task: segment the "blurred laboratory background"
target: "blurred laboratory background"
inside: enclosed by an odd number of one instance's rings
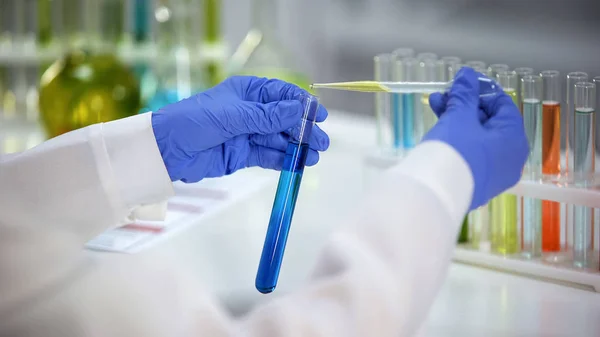
[[[323,127],[331,137],[331,147],[305,176],[278,292],[286,293],[303,283],[328,233],[359,200],[371,181],[409,152],[436,120],[428,105],[429,92],[402,94],[349,92],[340,90],[310,89],[310,83],[367,80],[416,81],[444,84],[465,64],[498,81],[522,111],[530,142],[543,145],[536,158],[531,157],[520,185],[470,214],[463,221],[454,260],[465,264],[453,266],[429,321],[430,336],[448,336],[448,328],[460,322],[471,335],[490,336],[490,326],[501,335],[529,335],[544,330],[550,335],[588,336],[598,331],[598,293],[600,289],[600,162],[600,138],[592,125],[600,123],[591,112],[600,102],[583,102],[577,118],[586,118],[578,141],[572,139],[576,109],[572,98],[577,82],[600,82],[600,0],[0,0],[0,154],[20,152],[50,138],[88,125],[153,111],[215,85],[230,75],[245,74],[284,79],[317,94],[330,113]],[[185,218],[167,217],[165,232],[185,227],[188,232],[156,245],[157,254],[174,254],[239,314],[263,299],[252,287],[276,186],[277,172],[248,170],[217,181],[206,179],[194,186],[175,183],[177,195],[169,204],[171,216],[196,206]],[[124,251],[148,241],[148,234],[115,229],[92,243],[94,250]],[[580,187],[560,181],[569,171],[573,144],[585,148],[586,174],[597,176],[593,185],[583,176]],[[529,83],[531,89],[520,91],[520,83]],[[108,242],[126,247],[103,247]],[[521,323],[522,330],[510,330]]]
[[[559,1],[423,0],[251,0],[0,0],[0,98],[3,123],[16,117],[42,122],[47,138],[86,124],[122,117],[137,112],[150,111],[214,85],[231,74],[251,74],[285,79],[307,88],[311,82],[325,82],[373,79],[373,55],[402,47],[459,57],[463,60],[481,60],[488,64],[508,64],[511,68],[528,67],[558,70],[562,75],[575,70],[600,75],[599,11],[600,2],[592,0]],[[317,93],[328,108],[357,114],[374,115],[373,99],[370,95],[326,90]]]

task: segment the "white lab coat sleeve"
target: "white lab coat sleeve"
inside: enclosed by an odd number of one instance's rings
[[[167,265],[174,270],[159,266],[156,258],[149,254],[145,263],[123,258],[117,264],[88,260],[82,269],[68,277],[63,276],[52,286],[45,285],[43,295],[26,286],[22,282],[58,273],[57,263],[45,255],[59,251],[62,246],[38,234],[35,239],[4,240],[7,236],[0,233],[0,279],[0,304],[1,332],[8,331],[10,336],[211,336],[268,337],[323,336],[334,337],[365,336],[392,337],[413,335],[423,321],[445,277],[461,222],[470,203],[474,185],[469,166],[456,151],[444,143],[431,141],[420,144],[400,164],[381,175],[362,203],[333,234],[318,259],[312,277],[295,291],[259,305],[241,319],[231,318],[193,277],[177,277],[185,274],[185,266]],[[145,157],[132,163],[126,147],[114,150],[102,135],[106,130],[91,128],[65,140],[58,140],[48,148],[35,149],[36,155],[12,158],[22,163],[18,174],[12,164],[3,164],[0,185],[17,191],[17,182],[24,182],[25,193],[18,196],[19,202],[2,199],[2,222],[8,219],[3,213],[9,211],[11,219],[27,225],[44,226],[48,224],[76,232],[77,219],[88,221],[90,213],[97,217],[86,232],[99,231],[128,212],[136,204],[150,204],[169,194],[168,182],[147,182],[151,188],[129,171],[130,166],[155,165],[155,180],[165,179],[162,164]],[[27,198],[47,200],[58,212],[45,205],[25,222],[18,218],[18,213],[28,209],[18,204],[33,205]],[[116,128],[109,138],[136,142]],[[70,213],[70,205],[88,208],[89,212],[74,210]],[[159,151],[148,144],[146,151]],[[137,188],[144,189],[144,194],[134,193]],[[69,168],[69,173],[62,173],[62,167]],[[124,169],[129,174],[117,174]],[[25,179],[32,175],[32,183]],[[42,251],[42,257],[33,254]],[[22,302],[33,297],[35,301]],[[140,132],[142,138],[149,134]]]
[[[161,210],[161,204],[173,193],[173,188],[155,141],[151,124],[151,114],[147,113],[107,123],[89,126],[54,138],[34,148],[19,154],[0,159],[0,223],[13,226],[28,226],[33,224],[75,234],[82,244],[101,232],[120,223],[140,207],[146,208],[156,203]],[[153,216],[159,219],[163,212],[159,212]],[[141,213],[148,214],[153,213],[146,211]]]
[[[344,336],[412,336],[427,316],[429,309],[444,279],[452,255],[460,225],[471,201],[474,183],[469,167],[460,155],[448,145],[436,141],[421,144],[401,163],[381,176],[378,182],[365,198],[362,207],[347,219],[349,223],[334,234],[319,260],[313,277],[303,289],[258,308],[243,321],[240,331],[246,336]]]

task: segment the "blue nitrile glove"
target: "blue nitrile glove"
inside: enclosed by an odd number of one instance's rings
[[[445,142],[458,151],[469,165],[474,179],[474,191],[470,210],[485,204],[492,198],[514,185],[519,181],[529,150],[522,117],[518,109],[509,96],[503,92],[493,97],[479,98],[479,82],[477,78],[482,75],[469,68],[462,68],[458,73],[449,92],[444,95],[438,93],[430,95],[430,105],[439,118],[438,122],[425,136],[423,141],[434,140]]]
[[[290,138],[298,136],[303,109],[301,102],[296,97],[307,92],[294,85],[278,80],[254,77],[239,76],[229,78],[220,84],[204,92],[165,107],[152,114],[152,124],[157,143],[168,172],[172,181],[196,182],[204,178],[227,175],[246,167],[258,166],[269,169],[281,170],[287,145]],[[316,165],[319,158],[318,151],[325,151],[329,145],[329,137],[315,124],[309,141],[310,147],[306,162],[308,166]],[[316,122],[323,122],[327,116],[327,111],[323,106],[319,106]]]

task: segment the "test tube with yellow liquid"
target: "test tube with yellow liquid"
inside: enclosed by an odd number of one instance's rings
[[[432,59],[423,59],[419,64],[419,82],[430,83],[437,82],[438,80],[437,76],[438,72],[438,64],[436,60]],[[420,98],[421,100],[422,112],[421,119],[422,117],[423,132],[421,137],[426,133],[434,126],[437,121],[437,117],[431,108],[429,103],[429,99],[430,93],[423,93]]]
[[[491,200],[490,207],[491,252],[504,255],[514,254],[519,252],[519,228],[518,224],[519,220],[518,203],[518,199],[514,194],[504,193]],[[514,103],[518,106],[518,95],[516,91],[517,83],[517,77],[515,72],[509,71],[501,71],[496,74],[497,81],[503,89],[506,94],[510,96]]]

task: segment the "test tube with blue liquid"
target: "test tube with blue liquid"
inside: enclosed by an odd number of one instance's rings
[[[314,96],[306,94],[298,97],[304,108],[299,135],[297,139],[291,139],[288,144],[279,180],[274,202],[261,257],[255,282],[255,286],[258,291],[265,294],[273,291],[276,287],[288,236],[297,199],[306,160],[309,149],[309,140],[316,117],[319,104],[318,99]]]
[[[403,128],[404,102],[406,94],[394,93],[392,96],[392,117],[393,139],[393,147],[397,150],[402,149],[404,144],[403,135]],[[401,59],[414,56],[414,50],[410,48],[400,48],[392,51],[392,59],[393,63],[392,68],[392,80],[397,81],[401,81],[402,72],[401,69],[396,66]]]
[[[402,113],[403,111],[402,120],[402,144],[405,149],[410,149],[414,147],[416,143],[414,135],[415,107],[415,100],[417,100],[417,94],[413,93],[402,93]],[[417,81],[417,72],[419,63],[417,58],[407,57],[397,61],[395,66],[397,75],[397,80],[406,82]]]

